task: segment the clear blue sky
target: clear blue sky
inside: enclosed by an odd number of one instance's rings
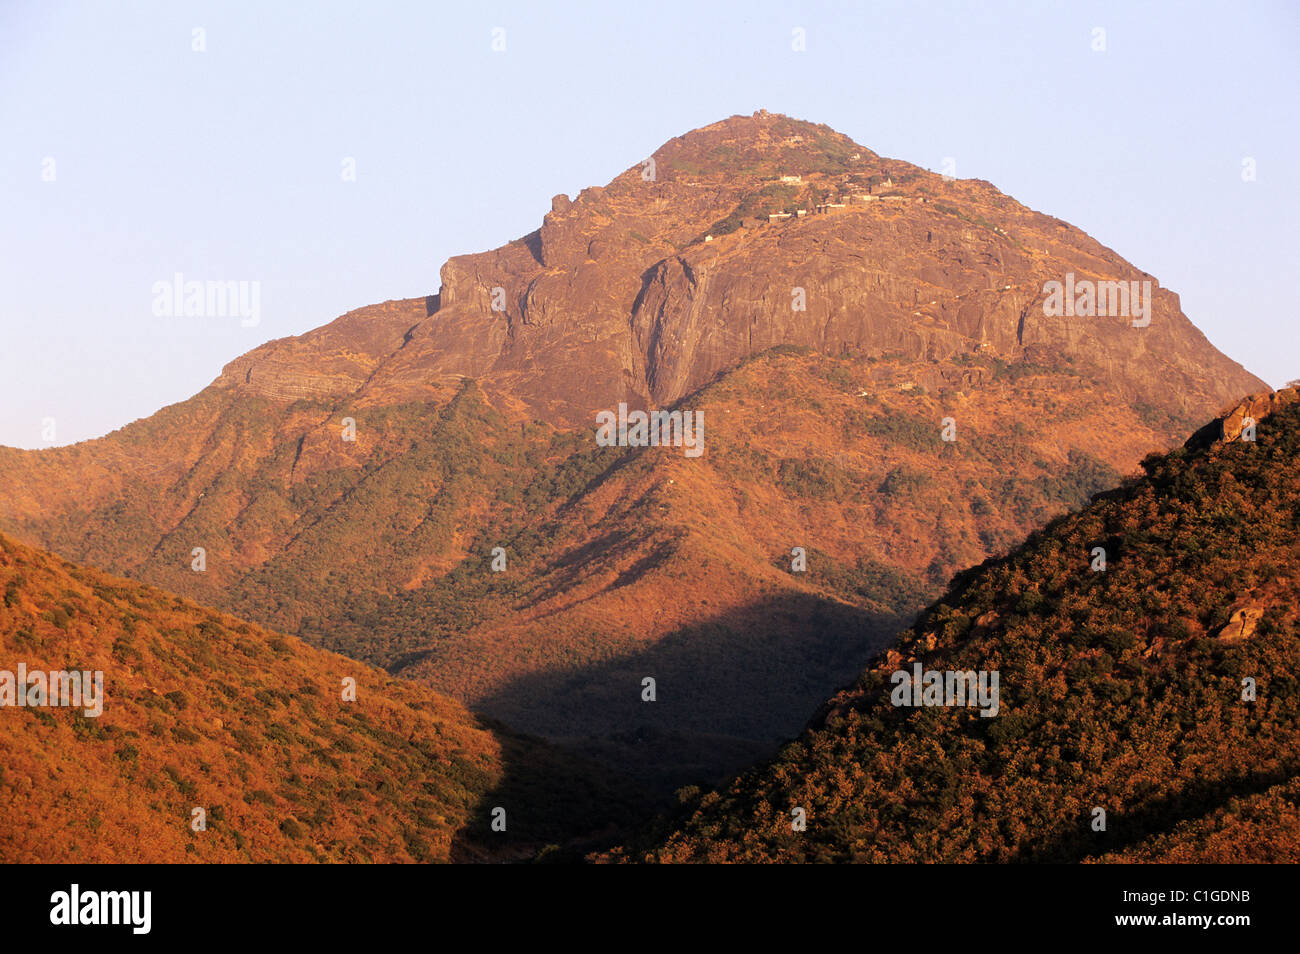
[[[535,229],[554,194],[606,182],[674,136],[733,114],[763,108],[830,125],[876,151],[939,171],[945,156],[955,159],[957,176],[985,178],[1027,205],[1076,224],[1181,295],[1184,310],[1218,347],[1276,386],[1300,375],[1300,328],[1294,294],[1300,263],[1300,3],[1271,3],[735,3],[324,3],[226,2],[70,3],[3,0],[0,20],[0,444],[42,447],[42,419],[55,417],[59,444],[97,436],[199,391],[233,358],[268,339],[303,332],[363,304],[436,292],[440,264],[451,255],[490,248]],[[152,285],[178,272],[190,279],[260,281],[261,322],[247,328],[236,318],[154,317]],[[1241,181],[1244,157],[1256,161],[1257,181]],[[791,50],[794,28],[806,30],[806,52]],[[356,182],[340,177],[345,156],[356,161]],[[505,52],[492,51],[494,27],[505,28]],[[1095,27],[1105,29],[1106,51],[1092,50]],[[192,50],[195,27],[204,29],[205,53]]]

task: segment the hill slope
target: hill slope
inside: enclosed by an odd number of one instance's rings
[[[481,723],[457,703],[368,667],[202,608],[164,592],[69,564],[0,536],[0,670],[9,674],[71,670],[103,673],[102,715],[87,715],[84,707],[14,707],[10,698],[0,712],[0,862],[175,862],[434,861],[514,858],[624,819],[628,806],[614,790],[598,788],[600,773],[565,760],[543,743]],[[490,809],[507,808],[507,831],[491,831]],[[194,808],[205,810],[206,831],[192,830]],[[343,701],[343,679],[355,679],[355,701]]]
[[[833,697],[808,730],[767,765],[749,772],[722,790],[698,796],[652,845],[635,847],[620,856],[661,861],[859,861],[1300,860],[1296,787],[1300,779],[1300,458],[1300,393],[1293,389],[1246,403],[1175,453],[1146,460],[1146,475],[1099,497],[1086,509],[1053,522],[1009,556],[959,574],[952,587],[852,687]],[[1000,710],[990,718],[967,706],[896,706],[895,671],[998,672]],[[1243,411],[1261,419],[1255,441],[1240,439]],[[795,831],[792,810],[806,811],[806,831]],[[1094,569],[1097,546],[1105,550],[1105,569]],[[1105,831],[1094,829],[1097,808],[1105,810]]]

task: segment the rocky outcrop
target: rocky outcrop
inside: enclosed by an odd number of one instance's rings
[[[1188,448],[1202,448],[1215,443],[1230,443],[1241,439],[1252,440],[1251,428],[1272,414],[1283,405],[1300,400],[1300,388],[1291,386],[1277,391],[1267,391],[1251,394],[1236,404],[1220,412],[1216,418],[1197,431],[1187,442]]]
[[[214,385],[285,402],[343,396],[356,392],[383,362],[402,347],[407,332],[427,315],[426,300],[422,298],[387,302],[354,310],[325,326],[303,335],[271,341],[227,364]]]
[[[1229,643],[1240,642],[1253,635],[1259,621],[1264,616],[1264,611],[1258,607],[1250,606],[1242,606],[1233,611],[1228,622],[1215,635],[1219,640]]]

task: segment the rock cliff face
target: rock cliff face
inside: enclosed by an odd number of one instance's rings
[[[430,314],[424,300],[393,302],[350,313],[311,335],[269,344],[230,364],[219,383],[281,400],[359,392],[369,403],[424,396],[465,375],[521,401],[534,413],[577,424],[621,400],[670,406],[750,355],[778,345],[806,346],[829,354],[894,355],[923,364],[977,352],[1013,362],[1037,356],[1066,357],[1105,380],[1119,400],[1140,402],[1191,421],[1261,384],[1213,348],[1181,312],[1178,296],[1071,225],[1027,209],[983,181],[946,179],[904,162],[884,159],[825,127],[761,113],[729,119],[676,138],[605,186],[583,190],[573,201],[558,195],[537,231],[491,252],[455,257],[446,263]],[[1129,315],[1055,317],[1045,313],[1046,283],[1068,280],[1080,282],[1150,282],[1153,299],[1149,325],[1137,328]],[[740,222],[783,209],[797,214],[749,229]],[[814,211],[828,198],[843,200],[835,215]]]

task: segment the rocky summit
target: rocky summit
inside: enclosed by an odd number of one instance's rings
[[[235,360],[200,394],[98,440],[39,452],[0,449],[0,529],[73,560],[154,584],[432,686],[481,712],[603,760],[660,791],[739,768],[798,732],[818,703],[846,682],[962,568],[1005,553],[1034,528],[1111,487],[1149,453],[1181,444],[1206,418],[1264,385],[1214,348],[1181,312],[1177,295],[1076,228],[1021,205],[985,181],[950,179],[878,154],[827,127],[764,112],[724,120],[675,138],[604,185],[555,198],[538,229],[493,251],[451,258],[434,294],[359,308],[305,335],[270,342]],[[701,453],[653,441],[597,439],[599,420],[654,411],[692,413]]]
[[[539,229],[491,252],[454,257],[443,266],[437,295],[355,311],[309,335],[266,344],[230,364],[215,384],[284,400],[350,396],[362,404],[438,399],[463,376],[555,423],[586,424],[595,410],[619,403],[670,406],[751,356],[777,346],[804,346],[830,355],[889,354],[926,366],[974,353],[1013,361],[1065,355],[1108,382],[1117,401],[1141,402],[1198,419],[1259,383],[1215,350],[1180,311],[1178,296],[1074,227],[1020,205],[985,181],[951,179],[876,153],[825,127],[762,112],[716,123],[672,140],[606,185],[555,198]],[[1044,316],[1045,283],[1149,281],[1156,285],[1150,325],[1136,335],[1124,316],[1063,319]]]

